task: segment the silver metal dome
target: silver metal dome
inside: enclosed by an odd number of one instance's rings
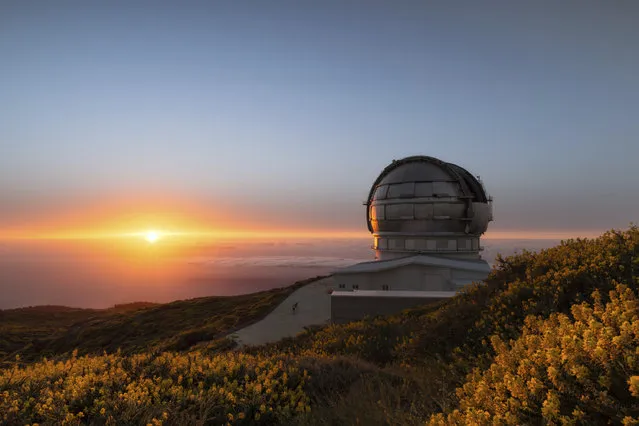
[[[427,156],[413,156],[394,161],[383,170],[372,186],[366,203],[368,228],[374,237],[374,247],[377,259],[386,259],[420,253],[431,253],[450,257],[479,258],[479,237],[487,230],[488,222],[492,220],[492,201],[479,180],[462,167]]]

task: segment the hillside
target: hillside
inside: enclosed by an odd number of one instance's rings
[[[611,231],[596,239],[569,240],[556,247],[536,253],[527,252],[501,259],[486,281],[473,285],[452,299],[397,315],[317,328],[275,344],[226,352],[220,346],[193,348],[183,353],[147,351],[133,355],[121,353],[66,358],[62,362],[44,361],[28,364],[20,361],[0,372],[0,411],[6,423],[139,424],[367,424],[513,424],[639,424],[639,228],[633,227],[625,231]]]
[[[205,297],[163,304],[137,303],[118,305],[105,310],[71,308],[55,306],[42,306],[0,311],[0,360],[18,354],[25,360],[56,356],[71,352],[76,349],[81,354],[113,352],[119,349],[122,353],[137,353],[146,351],[183,350],[203,341],[209,342],[260,319],[273,309],[293,291],[316,278],[298,282],[291,286],[252,294],[226,297]]]

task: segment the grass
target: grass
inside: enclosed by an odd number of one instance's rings
[[[41,306],[4,310],[0,310],[0,359],[25,351],[33,345],[38,345],[40,341],[45,341],[54,336],[63,334],[75,324],[84,321],[101,318],[105,320],[110,317],[118,314],[131,313],[154,304],[139,304],[135,303],[102,310],[72,308],[61,306]]]
[[[77,349],[80,355],[120,351],[124,354],[167,350],[184,351],[199,343],[213,341],[263,318],[296,289],[316,279],[300,281],[291,286],[246,295],[218,297],[205,297],[162,304],[137,303],[117,306],[106,310],[79,309],[54,306],[44,306],[0,311],[0,352],[7,361],[19,353],[23,360],[35,360],[45,356],[51,357],[69,353]]]

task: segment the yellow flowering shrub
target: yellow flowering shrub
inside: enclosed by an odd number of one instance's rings
[[[307,372],[298,368],[293,362],[277,357],[265,358],[230,352],[210,357],[194,351],[189,354],[164,353],[156,356],[145,354],[128,356],[116,355],[72,357],[63,362],[44,361],[21,367],[17,366],[0,371],[0,424],[81,424],[156,424],[169,423],[192,424],[199,421],[214,424],[261,424],[284,423],[295,415],[310,411],[309,398],[304,389],[309,377]]]
[[[497,356],[487,370],[476,369],[459,391],[460,407],[447,416],[439,415],[431,418],[431,424],[504,424],[508,425],[533,424],[639,424],[639,298],[636,290],[619,284],[611,293],[606,304],[598,291],[593,294],[593,302],[573,305],[571,315],[553,314],[547,320],[532,316],[527,319],[523,332],[517,340],[508,343],[495,336],[491,341]]]
[[[572,304],[590,300],[591,293],[597,289],[606,292],[613,289],[617,282],[635,287],[639,271],[639,228],[634,226],[625,232],[610,231],[595,239],[580,239],[564,241],[558,246],[536,253],[526,252],[503,259],[499,257],[497,265],[485,282],[471,286],[429,317],[435,317],[435,321],[418,329],[412,341],[403,346],[400,351],[408,360],[431,355],[434,351],[439,354],[452,353],[458,346],[462,353],[491,358],[493,354],[489,338],[495,334],[504,339],[513,339],[519,337],[525,318],[529,315],[547,316],[555,312],[569,313]]]

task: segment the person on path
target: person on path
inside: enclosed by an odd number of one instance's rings
[[[299,302],[297,302],[293,304],[292,307],[292,313],[295,314],[297,309],[298,305]]]

